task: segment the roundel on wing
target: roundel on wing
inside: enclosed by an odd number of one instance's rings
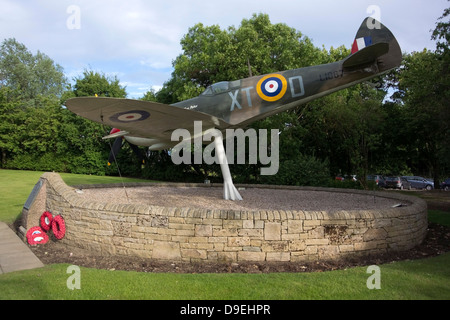
[[[128,111],[115,114],[109,118],[111,121],[124,123],[131,122],[141,121],[146,119],[150,117],[150,113],[146,111],[140,110],[132,110]]]
[[[260,79],[258,83],[256,88],[258,94],[263,100],[272,102],[281,99],[287,91],[287,81],[282,75],[278,74],[270,74]]]

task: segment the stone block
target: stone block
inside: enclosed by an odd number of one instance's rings
[[[281,223],[267,222],[266,224],[265,222],[264,235],[264,239],[267,240],[281,240]]]
[[[213,236],[216,237],[223,237],[234,236],[238,236],[238,229],[236,228],[229,228],[225,229],[220,227],[213,227]]]
[[[303,221],[303,225],[306,229],[306,227],[313,227],[320,226],[321,222],[318,220],[305,220]]]
[[[254,223],[254,228],[263,229],[264,227],[264,221],[260,220],[256,220]]]
[[[167,260],[181,260],[181,256],[180,245],[177,243],[168,242],[164,241],[154,241],[153,246],[152,259]]]
[[[349,252],[354,251],[354,245],[352,244],[348,244],[350,245],[339,245],[339,248],[340,252]]]
[[[241,220],[223,220],[223,227],[226,228],[242,228],[243,225],[243,221]]]
[[[331,259],[336,258],[339,254],[339,249],[337,245],[328,245],[326,246],[322,246],[318,248],[318,250],[319,258],[322,259],[326,260],[327,259]]]
[[[230,247],[249,246],[250,246],[250,238],[248,237],[229,237],[228,240],[228,244],[226,244]]]
[[[183,259],[186,258],[198,259],[205,260],[207,259],[207,252],[206,250],[194,249],[181,249],[181,255]]]
[[[289,246],[289,250],[292,251],[304,251],[306,248],[307,247],[305,241],[303,240],[292,240],[294,241],[290,241]]]
[[[248,236],[246,237],[258,238],[262,238],[263,234],[263,229],[239,229],[238,231],[238,235],[243,237]]]
[[[240,261],[256,261],[254,262],[261,261],[265,261],[265,253],[263,252],[256,252],[244,251],[241,251],[237,252],[237,260]]]
[[[381,240],[382,240],[386,239],[387,233],[383,228],[379,228],[375,229],[370,229],[365,232],[363,236],[364,241]]]
[[[237,260],[237,256],[236,252],[217,252],[217,256],[216,257],[217,261],[222,262],[238,261]]]
[[[195,236],[202,237],[211,237],[213,233],[213,230],[212,225],[195,225]]]
[[[272,252],[276,251],[277,252],[281,252],[288,251],[289,247],[288,241],[269,241],[262,243],[261,247],[263,251],[268,252]]]
[[[246,229],[250,229],[254,228],[254,221],[252,220],[243,220],[243,228]]]
[[[112,221],[113,231],[115,236],[130,236],[131,234],[131,224],[129,223],[122,222]]]
[[[288,233],[299,233],[303,232],[303,221],[299,220],[289,220],[288,223]]]
[[[259,252],[261,252],[262,251],[260,247],[250,246],[245,246],[241,249],[244,251]]]
[[[290,252],[268,252],[266,258],[267,261],[290,261],[291,257],[291,256]]]

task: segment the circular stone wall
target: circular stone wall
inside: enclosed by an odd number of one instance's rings
[[[372,192],[356,190],[254,185],[239,186],[244,200],[236,202],[222,200],[222,186],[199,184],[128,184],[125,190],[122,185],[68,187],[56,173],[45,173],[41,178],[46,187],[46,210],[64,217],[66,224],[66,236],[62,241],[68,245],[88,249],[103,255],[132,255],[158,260],[215,262],[220,261],[305,261],[338,259],[342,257],[411,249],[423,241],[427,230],[427,207],[423,200],[393,192]]]

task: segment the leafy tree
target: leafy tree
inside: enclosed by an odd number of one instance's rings
[[[71,97],[97,94],[102,96],[119,97],[126,97],[125,88],[121,86],[117,77],[109,78],[102,74],[90,71],[85,71],[82,77],[77,79],[73,90],[63,92],[63,89],[68,87],[61,68],[45,55],[39,52],[35,56],[23,45],[12,39],[4,40],[0,50],[0,144],[1,166],[9,168],[39,170],[50,170],[104,175],[107,170],[106,161],[109,151],[108,143],[100,138],[109,130],[100,125],[77,116],[61,106],[63,101]]]
[[[448,54],[449,56],[450,33],[450,21],[444,21],[444,18],[450,17],[450,8],[446,8],[442,16],[437,20],[441,20],[436,23],[436,27],[433,31],[432,35],[432,39],[437,41],[437,51],[438,53],[446,56],[446,59],[449,59]]]
[[[18,42],[14,38],[10,38],[3,41],[0,47],[0,85],[8,87],[11,89],[23,99],[28,100],[33,99],[39,95],[51,95],[60,96],[63,92],[67,84],[67,80],[64,75],[62,67],[57,64],[46,55],[38,51],[34,56],[24,45]]]
[[[106,97],[125,98],[127,94],[126,93],[126,88],[121,86],[119,80],[117,76],[109,77],[104,74],[90,70],[85,70],[83,73],[83,77],[75,78],[76,82],[74,86],[73,92],[76,97],[89,96],[93,96],[97,95],[99,96]]]
[[[411,138],[410,143],[413,151],[412,155],[415,160],[415,171],[426,173],[429,167],[437,187],[443,164],[448,168],[448,159],[450,155],[450,149],[448,145],[449,138],[450,107],[448,102],[450,98],[450,92],[448,84],[449,74],[441,55],[436,52],[426,50],[405,56],[403,67],[400,72],[398,85],[399,91],[398,95],[407,110],[407,124]]]
[[[105,142],[101,138],[109,132],[111,128],[85,119],[78,116],[67,110],[63,110],[63,119],[64,129],[62,133],[62,139],[65,143],[67,154],[71,154],[71,160],[68,168],[71,172],[80,173],[113,174],[117,172],[116,168],[107,168],[106,164],[111,147],[110,141]],[[115,76],[109,77],[101,73],[90,70],[85,70],[82,76],[76,78],[73,90],[66,92],[64,96],[64,101],[71,97],[96,96],[122,98],[126,98],[126,88],[120,85],[119,79]],[[121,153],[127,155],[128,151],[126,148]]]
[[[20,130],[24,129],[21,123],[23,123],[25,117],[25,113],[21,107],[20,109],[20,102],[16,97],[20,94],[8,87],[4,86],[0,88],[0,140],[1,162],[1,166],[5,167],[8,158],[10,158],[12,154],[19,153],[20,149],[16,136]]]
[[[188,33],[182,38],[181,43],[183,51],[173,62],[174,70],[171,78],[157,95],[158,101],[168,103],[168,94],[175,98],[171,102],[181,101],[199,95],[207,86],[220,81],[245,78],[251,75],[256,75],[306,66],[310,65],[321,57],[321,51],[313,45],[310,39],[298,31],[283,24],[272,24],[267,14],[254,14],[251,19],[244,19],[239,28],[231,27],[223,31],[218,25],[206,26],[200,23],[189,29]]]
[[[55,107],[60,108],[59,97],[66,86],[66,79],[60,66],[56,64],[47,56],[40,52],[34,55],[22,44],[18,43],[15,39],[7,39],[2,42],[0,49],[0,139],[1,167],[21,167],[29,169],[38,169],[43,154],[53,149],[58,123],[54,121],[57,117],[53,112]]]
[[[157,92],[152,88],[144,94],[144,95],[141,99],[141,100],[146,101],[150,101],[157,102],[157,95],[156,97]]]
[[[236,66],[245,66],[247,61],[250,62],[253,75],[256,75],[308,66],[314,64],[320,53],[318,49],[313,45],[311,40],[299,31],[282,23],[272,24],[267,14],[254,14],[251,19],[244,19],[241,24],[240,28],[235,31],[233,37],[236,44],[237,52],[241,57],[241,59]],[[245,75],[245,69],[243,69],[241,75]]]

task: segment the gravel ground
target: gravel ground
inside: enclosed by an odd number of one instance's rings
[[[312,211],[363,210],[388,208],[399,203],[398,200],[359,194],[315,191],[248,188],[240,191],[244,201],[228,201],[223,199],[223,189],[218,187],[203,188],[199,187],[128,187],[126,188],[103,188],[78,190],[79,196],[89,200],[98,202],[144,204],[157,206],[182,207],[251,211],[256,210],[299,210]]]

